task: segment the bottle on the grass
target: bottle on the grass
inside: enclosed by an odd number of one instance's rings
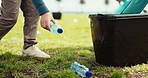
[[[73,64],[72,62],[70,69],[71,67],[71,70],[79,75],[83,78],[85,77],[89,78],[93,75],[92,74],[86,66],[82,65],[81,66],[78,62],[74,62]]]

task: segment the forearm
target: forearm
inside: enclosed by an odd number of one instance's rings
[[[49,12],[49,11],[44,2],[42,1],[44,0],[32,0],[32,1],[34,5],[38,11],[39,15],[41,15],[47,12]]]

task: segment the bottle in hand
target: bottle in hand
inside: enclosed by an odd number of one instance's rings
[[[57,35],[63,33],[63,30],[61,26],[57,24],[53,24],[51,21],[50,26],[50,30],[48,30],[52,33]]]

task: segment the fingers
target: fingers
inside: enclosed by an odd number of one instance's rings
[[[42,27],[47,30],[50,30],[50,22],[53,22],[51,23],[56,24],[56,22],[52,16],[53,15],[48,14],[50,13],[45,13],[45,14],[41,16],[41,20],[40,21],[41,27]]]
[[[45,23],[47,24],[45,24],[46,28],[44,29],[50,30],[50,24],[47,20]]]
[[[45,30],[45,22],[40,22],[42,28],[43,27]]]
[[[51,20],[52,23],[53,21],[53,24],[56,24],[55,20]]]
[[[44,21],[46,22],[41,22],[41,25],[44,29],[49,30],[50,30],[49,23],[48,21]]]
[[[50,16],[50,21],[54,24],[56,24],[56,22],[52,16]]]

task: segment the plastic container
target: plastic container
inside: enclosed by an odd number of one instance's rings
[[[81,65],[77,62],[73,62],[75,63],[72,63],[70,68],[71,68],[72,71],[78,74],[83,78],[86,77],[90,78],[92,75],[92,74],[89,70],[88,68],[83,65]]]
[[[142,14],[90,14],[89,16],[91,19],[91,27],[92,37],[94,48],[95,55],[97,63],[109,66],[129,66],[143,63],[147,63],[148,59],[148,31],[148,14],[144,13]]]
[[[61,26],[57,24],[53,24],[51,21],[50,26],[50,30],[48,30],[52,33],[57,35],[63,33],[63,30]]]

